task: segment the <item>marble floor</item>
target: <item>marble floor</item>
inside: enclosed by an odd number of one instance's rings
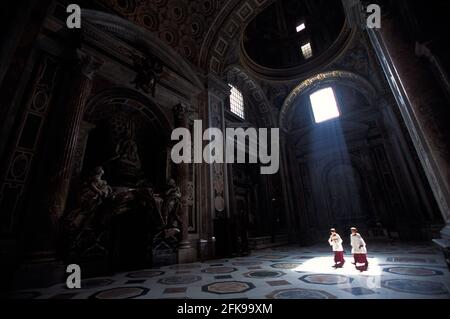
[[[322,245],[307,248],[291,246],[255,251],[250,256],[177,265],[118,274],[112,277],[87,279],[82,282],[82,289],[70,290],[62,283],[42,290],[27,290],[14,292],[10,297],[20,299],[126,299],[130,298],[143,299],[323,299],[450,299],[450,275],[442,255],[430,244],[409,245],[405,244],[373,244],[369,247],[369,271],[361,273],[351,264],[352,258],[347,254],[347,262],[343,270],[331,268],[334,263],[328,246]]]

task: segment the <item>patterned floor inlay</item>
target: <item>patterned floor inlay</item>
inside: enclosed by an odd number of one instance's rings
[[[231,273],[237,271],[237,269],[232,267],[210,267],[212,268],[207,268],[202,270],[202,272],[212,274],[222,274]]]
[[[164,294],[169,294],[184,293],[188,290],[187,289],[186,287],[181,287],[179,288],[168,288],[164,289]]]
[[[432,295],[444,295],[449,293],[449,292],[444,284],[440,282],[428,281],[424,281],[405,279],[394,279],[390,280],[386,280],[382,282],[382,286],[389,289],[405,293],[417,294]]]
[[[115,281],[111,279],[98,279],[95,278],[91,279],[81,280],[81,285],[82,289],[90,289],[94,288],[103,287],[110,285]]]
[[[271,266],[272,268],[281,269],[294,269],[298,268],[301,264],[302,263],[278,263],[276,264],[272,264]]]
[[[359,273],[351,263],[352,258],[347,245],[345,257],[347,262],[342,269],[334,269],[333,253],[325,239],[322,244],[310,247],[289,246],[280,248],[272,248],[256,251],[249,255],[235,258],[212,260],[190,264],[171,265],[119,273],[113,276],[84,279],[80,290],[69,290],[64,281],[44,289],[36,289],[32,287],[11,293],[6,298],[23,299],[126,299],[130,298],[145,299],[262,299],[266,298],[281,299],[450,299],[450,273],[441,252],[435,249],[432,244],[393,244],[374,243],[368,240],[370,266],[367,272]],[[343,243],[348,245],[348,240]]]
[[[162,284],[169,285],[170,285],[191,284],[196,282],[201,281],[202,277],[194,275],[186,275],[182,276],[171,276],[159,279],[158,282]]]
[[[146,280],[142,279],[139,279],[135,280],[129,280],[124,283],[126,284],[140,284],[145,283]]]
[[[341,275],[318,274],[312,274],[314,275],[305,275],[299,278],[302,281],[310,284],[331,285],[350,284],[353,280],[353,278]]]
[[[429,263],[433,264],[437,263],[435,259],[422,258],[402,257],[389,257],[391,258],[387,258],[387,262],[402,263],[414,263],[418,264],[425,263]]]
[[[219,259],[217,260],[210,260],[204,261],[204,264],[210,264],[208,265],[216,264],[220,264],[218,263],[222,264],[227,263],[230,261],[226,259]]]
[[[376,292],[372,290],[362,287],[351,287],[353,288],[348,288],[342,289],[342,290],[351,294],[355,296],[364,296],[376,294]]]
[[[89,297],[92,299],[130,299],[145,295],[150,289],[142,287],[117,287],[119,288],[114,288],[98,292]]]
[[[434,255],[436,252],[432,250],[416,250],[418,251],[413,251],[409,252],[409,254],[426,255]]]
[[[255,266],[263,264],[263,262],[261,261],[239,261],[237,262],[233,262],[232,265],[237,266],[242,266],[246,267],[251,266]]]
[[[127,277],[132,278],[150,278],[160,276],[164,274],[165,273],[164,271],[152,270],[145,270],[141,271],[134,272],[127,274]]]
[[[265,255],[257,257],[257,258],[261,259],[272,260],[276,260],[283,259],[288,257],[290,256],[284,255],[283,256],[277,255]]]
[[[291,285],[291,283],[285,280],[279,280],[277,281],[268,281],[267,284],[269,284],[271,286],[280,286]]]
[[[257,271],[252,271],[244,274],[245,277],[252,278],[262,279],[271,278],[277,278],[285,275],[285,273],[280,271],[271,271],[263,270],[259,270]]]
[[[215,279],[218,280],[232,279],[233,277],[230,275],[220,275],[218,276],[214,276]]]
[[[177,270],[189,270],[194,269],[201,268],[201,265],[197,264],[180,264],[182,265],[177,265],[169,267],[170,269]]]
[[[231,294],[242,293],[250,290],[256,287],[251,283],[249,282],[231,281],[229,282],[217,282],[207,285],[203,286],[202,289],[203,291],[216,294]]]
[[[399,275],[418,276],[439,276],[443,275],[443,272],[436,270],[426,268],[404,267],[393,267],[389,268],[384,268],[383,271],[390,273]]]
[[[296,288],[291,289],[279,290],[273,292],[266,297],[272,299],[336,299],[336,296],[324,291],[320,290],[315,290]]]

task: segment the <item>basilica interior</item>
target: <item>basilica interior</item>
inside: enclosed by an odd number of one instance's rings
[[[450,298],[450,75],[448,36],[449,1],[357,0],[77,0],[81,13],[79,27],[70,25],[72,0],[17,0],[0,4],[4,26],[0,31],[0,292],[13,299],[235,298],[312,299],[360,298],[367,299]],[[279,129],[279,170],[274,174],[261,174],[262,163],[173,162],[173,130],[184,127],[194,136],[194,121],[202,121],[204,129]],[[369,272],[361,274],[350,265],[350,227],[356,227],[368,245]],[[343,236],[348,268],[332,269],[332,251],[327,242],[332,227]],[[79,265],[82,275],[82,289],[66,288],[67,265]],[[365,9],[374,4],[378,6],[374,16]],[[253,150],[243,145],[249,159]],[[368,26],[371,18],[381,24]]]

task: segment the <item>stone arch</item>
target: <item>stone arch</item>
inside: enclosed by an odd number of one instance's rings
[[[349,86],[357,90],[364,95],[369,102],[374,105],[378,99],[375,87],[366,79],[358,74],[347,71],[339,70],[330,71],[317,74],[303,81],[293,89],[285,100],[281,109],[279,120],[280,127],[284,132],[288,132],[291,124],[290,121],[293,109],[298,98],[305,94],[307,94],[324,86],[329,84],[338,83],[341,85]]]
[[[84,9],[82,12],[83,19],[96,26],[116,36],[129,42],[134,43],[147,48],[150,52],[163,61],[168,64],[168,66],[187,79],[198,88],[203,88],[204,86],[197,74],[188,62],[177,53],[174,49],[150,32],[131,22],[123,18],[104,12],[93,10]]]
[[[237,88],[241,89],[244,95],[249,102],[254,112],[260,117],[260,121],[258,121],[258,124],[264,127],[274,127],[275,122],[272,115],[270,104],[268,100],[266,95],[258,83],[239,66],[237,65],[231,65],[225,70],[224,75],[225,79],[227,83],[235,85]]]
[[[88,103],[85,118],[88,122],[94,121],[96,117],[102,116],[102,113],[106,113],[110,111],[110,109],[121,105],[129,107],[140,113],[148,121],[156,124],[161,128],[161,132],[167,141],[170,140],[170,136],[173,126],[163,111],[152,101],[141,93],[131,89],[125,88],[111,88],[113,89],[108,89],[101,92],[92,98]],[[100,106],[104,110],[99,110]]]
[[[126,185],[135,185],[138,179],[149,178],[155,185],[162,187],[166,181],[170,166],[167,155],[170,138],[173,126],[164,112],[151,100],[140,93],[128,88],[111,88],[100,92],[88,102],[84,118],[91,128],[85,133],[79,148],[84,150],[80,156],[79,161],[81,163],[78,172],[88,171],[97,165],[104,166],[110,182],[112,186],[121,186],[121,182],[125,181]],[[131,164],[126,167],[117,160],[119,147],[121,152],[126,152],[126,160]]]

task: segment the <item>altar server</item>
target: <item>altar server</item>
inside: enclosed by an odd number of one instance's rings
[[[345,262],[343,244],[342,246],[343,241],[339,234],[337,234],[336,229],[332,228],[330,231],[331,233],[330,237],[328,241],[333,250],[335,255],[334,258],[335,263],[334,268],[341,268],[343,267]]]
[[[360,272],[366,271],[368,270],[368,266],[369,264],[367,258],[367,251],[366,244],[364,240],[360,234],[358,232],[357,228],[353,227],[351,229],[351,235],[350,237],[352,249],[352,253],[354,257],[354,264],[357,270],[362,271]]]

